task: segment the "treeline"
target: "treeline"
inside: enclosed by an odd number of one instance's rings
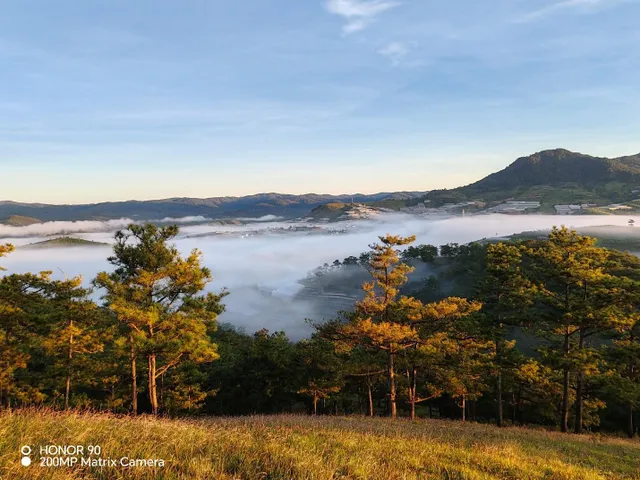
[[[563,431],[624,430],[632,437],[638,430],[635,414],[640,406],[640,381],[637,370],[640,357],[640,259],[632,255],[597,247],[594,240],[564,228],[553,230],[547,239],[512,243],[429,246],[411,246],[415,238],[384,236],[365,253],[333,264],[366,267],[372,279],[363,285],[364,298],[334,320],[315,324],[315,333],[308,339],[293,343],[284,333],[262,330],[250,336],[228,325],[217,325],[226,292],[204,293],[212,277],[197,250],[184,258],[170,243],[178,233],[177,227],[133,226],[117,234],[112,258],[113,272],[101,272],[91,284],[103,297],[97,304],[80,278],[51,280],[51,273],[5,275],[0,280],[0,405],[4,407],[43,404],[59,408],[81,407],[136,413],[240,415],[244,414],[290,412],[460,418],[506,424],[556,425]],[[442,275],[427,279],[422,290],[409,293],[404,287],[416,261],[449,266]],[[448,288],[455,296],[443,295],[438,283],[465,284],[463,289]],[[0,256],[10,253],[11,247],[0,247]]]

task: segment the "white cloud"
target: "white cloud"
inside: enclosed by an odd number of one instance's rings
[[[554,13],[570,10],[582,10],[587,12],[611,6],[617,3],[621,3],[626,0],[564,0],[562,1],[550,4],[544,7],[526,14],[516,20],[516,23],[529,23]]]
[[[400,3],[390,0],[372,0],[368,1],[358,0],[327,0],[325,4],[326,9],[331,13],[345,18],[347,22],[343,28],[344,33],[348,34],[360,31],[364,29],[368,26],[382,13],[400,5]]]
[[[378,53],[390,59],[390,60],[394,66],[400,65],[409,53],[409,48],[405,44],[398,42],[392,42],[378,50]]]

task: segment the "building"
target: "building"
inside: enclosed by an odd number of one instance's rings
[[[504,203],[491,208],[487,209],[487,212],[494,213],[503,213],[514,214],[523,213],[527,210],[539,209],[542,204],[538,201],[508,201]]]
[[[561,215],[571,215],[581,210],[582,209],[581,205],[555,205],[556,214]]]

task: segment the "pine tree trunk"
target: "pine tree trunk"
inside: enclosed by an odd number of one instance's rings
[[[65,404],[64,409],[67,410],[69,409],[70,387],[71,385],[71,379],[69,374],[68,373],[66,378],[65,393]]]
[[[466,420],[466,396],[462,396],[461,411],[462,409],[462,422],[465,422]]]
[[[64,409],[67,410],[69,409],[70,398],[71,380],[71,365],[73,354],[73,335],[71,334],[69,338],[68,360],[66,381],[65,388],[65,404]],[[69,327],[72,328],[73,326],[73,322],[71,319],[69,322]]]
[[[417,370],[415,365],[412,370],[412,384],[410,388],[411,390],[411,419],[413,422],[416,418],[416,410],[417,388]]]
[[[372,392],[372,387],[370,383],[368,383],[368,402],[369,416],[372,417],[374,416],[374,408]]]
[[[563,368],[563,396],[562,401],[561,424],[561,431],[565,433],[569,431],[569,393],[570,371],[569,366],[565,365]],[[564,336],[564,342],[563,351],[565,355],[565,360],[569,353],[569,341],[570,341],[568,329],[567,329]]]
[[[156,354],[148,354],[148,381],[149,399],[151,406],[153,415],[158,415],[157,385],[156,380]]]
[[[496,399],[497,405],[496,420],[498,428],[503,426],[503,402],[502,379],[502,373],[499,369],[496,381]]]
[[[574,433],[579,434],[583,433],[583,406],[584,384],[584,367],[581,365],[577,378],[576,401],[576,415],[574,429]],[[584,339],[583,332],[582,329],[579,333],[579,349],[582,350],[584,343]]]
[[[395,371],[394,362],[394,354],[389,351],[388,360],[388,368],[389,390],[389,414],[391,418],[395,419],[397,416],[397,408],[396,399],[397,395],[396,390]]]
[[[132,380],[132,405],[131,409],[133,415],[137,415],[138,411],[138,406],[137,399],[138,401],[137,382],[136,354],[136,353],[132,338],[131,338],[130,353],[130,357]]]
[[[318,398],[315,394],[313,397],[313,415],[316,416],[317,416],[317,410]]]

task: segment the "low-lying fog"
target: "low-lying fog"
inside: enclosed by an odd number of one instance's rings
[[[630,216],[577,216],[573,217],[492,215],[433,219],[397,214],[387,214],[372,220],[321,225],[327,233],[312,232],[291,233],[276,229],[307,224],[263,221],[244,225],[206,225],[189,223],[200,219],[181,221],[181,233],[175,243],[184,254],[195,248],[203,252],[205,264],[211,268],[215,278],[209,288],[216,290],[227,287],[231,293],[225,300],[227,309],[219,321],[243,327],[249,332],[265,327],[271,331],[284,330],[293,338],[304,336],[309,330],[304,319],[323,320],[313,302],[293,298],[302,287],[298,282],[317,266],[366,251],[370,243],[386,233],[417,236],[417,244],[426,243],[437,245],[452,242],[465,243],[484,238],[505,236],[526,231],[546,229],[563,224],[572,227],[607,225],[627,226]],[[52,270],[55,277],[82,275],[88,285],[97,272],[111,268],[106,260],[111,246],[31,248],[19,248],[27,244],[45,240],[45,235],[71,234],[75,237],[100,242],[110,242],[115,229],[125,226],[129,221],[125,219],[107,223],[95,222],[53,222],[25,227],[0,226],[0,243],[12,243],[18,247],[15,252],[0,261],[9,273],[16,273]],[[640,235],[640,229],[629,228],[629,234]],[[215,232],[227,232],[223,235],[206,236]],[[640,217],[635,217],[636,224],[640,225]]]

